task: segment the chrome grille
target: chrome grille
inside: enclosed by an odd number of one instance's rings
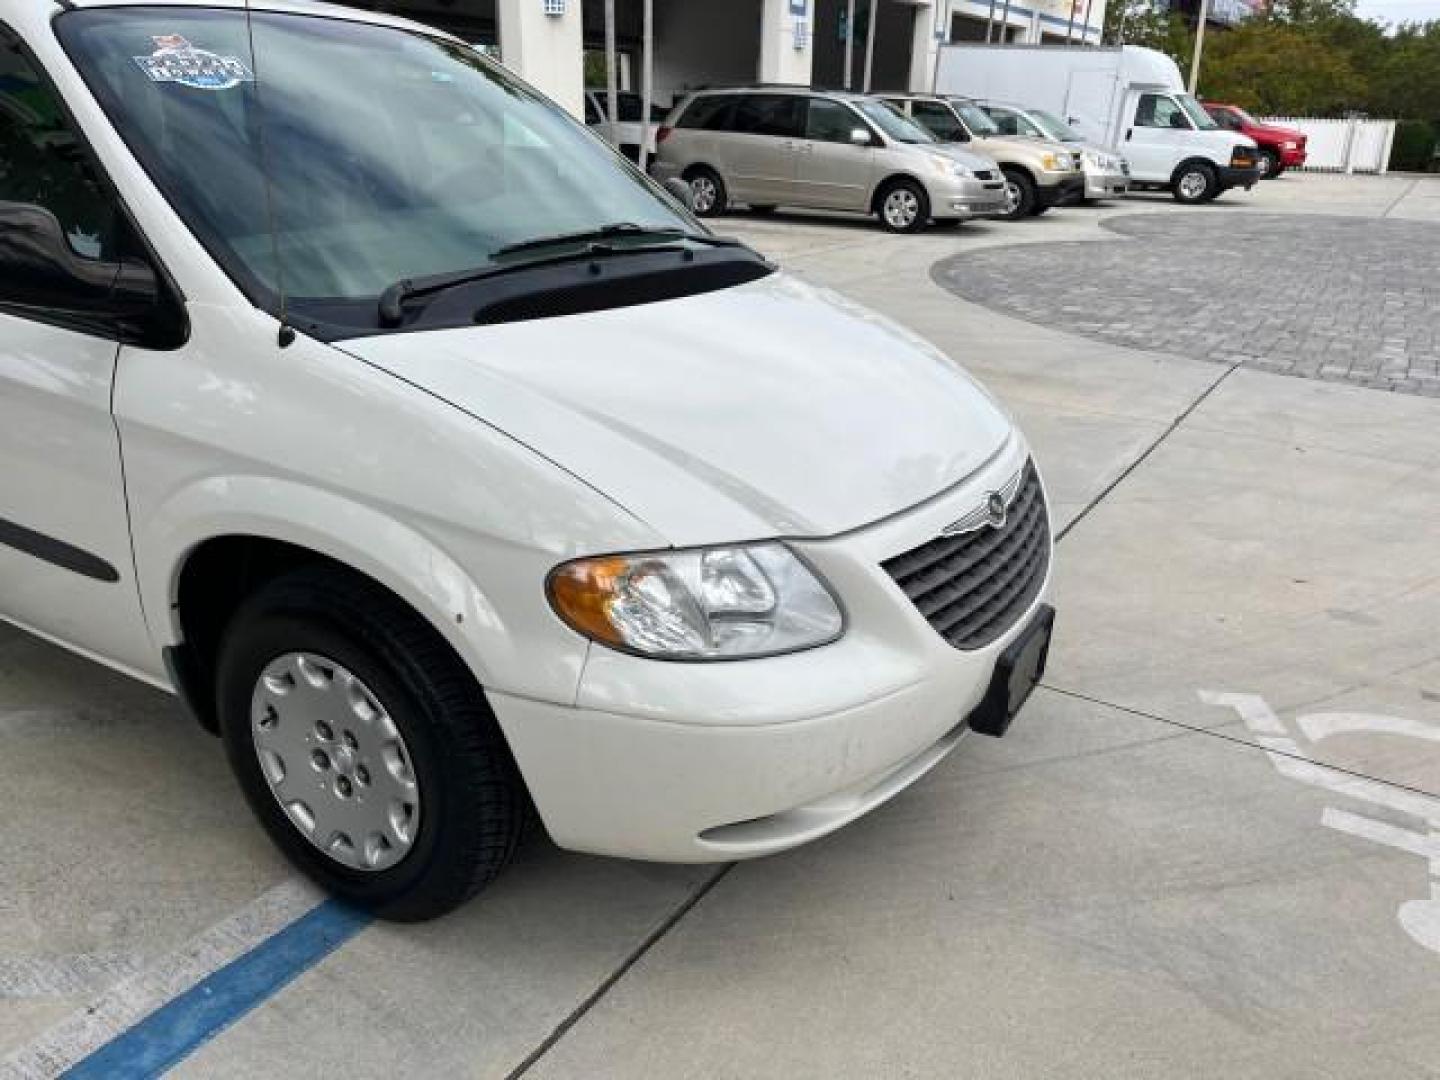
[[[914,549],[886,560],[882,565],[938,633],[955,648],[968,651],[986,647],[1007,632],[1036,599],[1045,580],[1050,556],[1049,523],[1039,479],[1032,463],[1027,463],[1012,491],[1004,523],[997,528],[985,520],[966,531],[941,536]],[[1011,483],[999,491],[1003,500]],[[970,515],[956,525],[964,525],[974,517]]]

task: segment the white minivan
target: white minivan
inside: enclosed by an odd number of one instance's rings
[[[1129,162],[1131,187],[1169,190],[1182,203],[1208,202],[1232,187],[1250,188],[1261,179],[1258,151],[1253,139],[1220,127],[1194,97],[1187,93],[1175,60],[1158,51],[1138,46],[1090,47],[952,44],[942,47],[937,70],[939,93],[968,95],[987,101],[1008,102],[1056,114],[1084,138],[1124,157]]]
[[[887,320],[787,275],[746,247],[714,236],[586,128],[459,41],[403,21],[322,4],[0,0],[0,581],[0,617],[177,695],[223,742],[246,798],[280,849],[334,893],[393,919],[433,917],[473,895],[510,859],[532,805],[556,843],[575,850],[666,861],[724,861],[783,850],[837,829],[919,778],[971,730],[1000,735],[1043,672],[1052,624],[1047,500],[1025,441],[1005,412],[954,362]]]

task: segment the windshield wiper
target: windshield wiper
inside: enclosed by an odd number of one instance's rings
[[[587,243],[604,251],[604,241],[625,238],[654,238],[664,240],[686,240],[711,246],[742,246],[738,240],[701,233],[694,233],[678,227],[648,227],[629,222],[615,222],[595,229],[544,236],[505,245],[493,252],[493,256],[499,257],[520,252]]]
[[[402,279],[388,286],[381,294],[378,305],[380,322],[385,327],[399,326],[404,320],[403,304],[408,300],[507,273],[549,263],[616,253],[623,250],[641,253],[663,250],[676,241],[689,241],[715,247],[744,247],[743,243],[736,239],[689,232],[679,228],[649,228],[631,223],[615,223],[597,229],[537,238],[505,245],[490,253],[493,259],[529,251],[542,251],[548,248],[572,248],[583,245],[579,250],[560,252],[552,255],[484,266],[422,277]],[[637,245],[623,249],[613,247],[604,241],[626,237],[652,237],[669,243]]]

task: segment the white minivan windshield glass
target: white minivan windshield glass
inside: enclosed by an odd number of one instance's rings
[[[1188,94],[1178,94],[1174,96],[1198,130],[1215,130],[1219,128],[1218,124],[1195,98]]]
[[[396,281],[485,267],[500,250],[529,240],[597,230],[621,221],[642,230],[693,230],[696,224],[578,122],[463,45],[396,28],[326,17],[255,12],[252,35],[244,10],[177,7],[125,7],[75,10],[56,19],[59,37],[113,123],[178,214],[237,282],[266,307],[282,290],[290,302],[374,299]]]

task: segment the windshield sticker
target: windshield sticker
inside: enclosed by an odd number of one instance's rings
[[[134,57],[135,62],[153,83],[175,83],[196,89],[223,90],[254,81],[253,75],[240,58],[223,56],[194,47],[181,35],[165,35],[151,38],[157,47],[151,55]]]

